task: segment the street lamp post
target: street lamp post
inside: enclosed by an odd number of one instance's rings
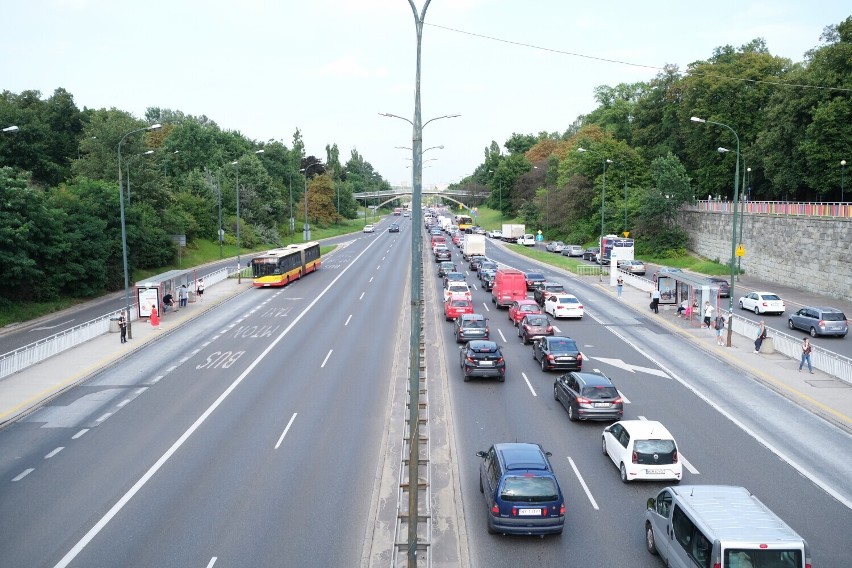
[[[148,150],[148,151],[141,153],[135,155],[128,158],[126,167],[127,185],[127,206],[130,207],[131,191],[131,187],[129,171],[130,163],[136,158],[141,156],[153,154],[155,150]]]
[[[844,176],[845,170],[846,160],[841,160],[840,164],[841,166],[841,203],[845,202],[844,201]]]
[[[239,160],[231,162],[231,165],[236,165],[236,228],[237,250],[237,264],[238,284],[241,284],[241,274],[242,270],[241,263],[241,240],[240,227],[241,223],[240,208],[239,170]],[[261,154],[265,151],[261,149],[254,152],[256,154]]]
[[[316,162],[305,167],[303,171],[305,175],[305,186],[304,190],[305,210],[305,220],[303,230],[303,238],[305,242],[309,241],[311,237],[309,221],[308,198],[308,189],[307,184],[308,172],[311,167],[323,165],[319,162]]]
[[[122,179],[121,156],[121,147],[125,139],[132,134],[145,131],[160,129],[162,125],[158,123],[150,126],[133,130],[123,135],[118,144],[118,171],[119,185],[120,207],[120,216],[122,243],[123,269],[125,296],[125,310],[127,325],[127,338],[132,340],[132,325],[130,313],[129,280],[125,218],[124,195]]]
[[[729,300],[729,314],[727,330],[727,346],[731,348],[732,338],[732,331],[733,305],[735,294],[735,268],[737,224],[738,218],[736,205],[733,209],[733,221],[731,243],[731,253],[730,264],[731,276]],[[723,127],[729,130],[735,136],[736,144],[736,161],[734,177],[734,194],[733,199],[735,206],[739,198],[739,165],[740,147],[739,138],[735,130],[727,124],[712,121],[693,116],[690,120],[694,122],[703,123],[708,123]]]

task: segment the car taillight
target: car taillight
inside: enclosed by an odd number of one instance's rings
[[[546,331],[546,332],[551,333],[553,331],[553,327],[552,326],[547,326]]]
[[[560,506],[560,510],[559,512],[560,516],[564,516],[566,512],[566,508],[564,504],[564,503]]]
[[[496,362],[498,364],[503,363],[504,360],[503,357],[499,357]]]
[[[678,463],[678,453],[676,449],[673,453],[672,459],[672,463]]]
[[[612,401],[613,406],[614,405],[621,404],[623,403],[623,399],[620,397],[617,398]]]
[[[548,361],[555,361],[555,356],[552,354],[548,354],[546,358],[547,358]]]
[[[825,327],[825,325],[826,325],[824,320],[820,320],[818,323],[818,327]]]
[[[580,353],[576,356],[576,360],[582,363],[583,357],[582,353]]]
[[[636,451],[633,451],[631,455],[631,459],[632,463],[637,464],[638,464],[638,455]]]
[[[578,305],[577,308],[579,309],[583,309],[583,306],[582,305]]]
[[[467,357],[466,358],[467,362],[468,362],[471,364],[476,364],[476,362],[474,358],[469,356]]]
[[[518,516],[518,509],[517,507],[513,507],[512,510],[512,516]]]
[[[583,397],[577,397],[577,403],[580,404],[590,404],[591,402],[591,400],[587,398]]]
[[[496,505],[492,506],[491,511],[492,515],[499,515],[499,507],[495,504]]]

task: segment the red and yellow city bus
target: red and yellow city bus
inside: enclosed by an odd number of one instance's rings
[[[474,222],[472,217],[468,215],[461,214],[455,216],[455,224],[458,226],[459,230],[463,232],[467,229],[473,226]]]
[[[274,249],[253,259],[251,263],[254,287],[280,287],[320,268],[321,263],[319,242],[312,242],[292,244],[284,248]]]

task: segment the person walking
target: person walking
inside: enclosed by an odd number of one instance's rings
[[[703,316],[704,315],[702,327],[706,327],[708,329],[712,328],[711,327],[712,316],[714,309],[713,307],[708,300],[705,303]]]
[[[151,312],[149,317],[149,321],[153,329],[159,329],[160,323],[156,305],[151,307]]]
[[[759,353],[762,345],[763,340],[767,337],[767,331],[765,325],[765,323],[762,319],[760,322],[759,330],[757,338],[754,343],[755,348],[754,353]]]
[[[186,284],[182,284],[179,290],[179,306],[183,308],[187,306],[188,296],[188,290]]]
[[[722,337],[722,332],[725,328],[726,323],[723,315],[719,314],[715,319],[714,327],[716,335],[716,340],[717,344],[721,346],[725,346],[725,343]]]
[[[802,351],[800,365],[798,369],[800,373],[806,361],[810,374],[814,374],[812,367],[811,360],[812,346],[809,341],[809,337],[804,337],[801,347]]]
[[[623,279],[620,275],[617,280],[617,297],[620,298],[622,297],[623,285]]]
[[[204,285],[203,279],[199,279],[196,286],[197,295],[198,295],[199,302],[203,302],[203,295],[205,286]]]
[[[122,344],[127,342],[126,336],[127,328],[127,321],[125,317],[124,313],[121,313],[119,318],[118,323],[120,330],[120,341]]]
[[[659,314],[658,309],[661,296],[659,290],[655,288],[651,294],[651,309],[655,314]]]

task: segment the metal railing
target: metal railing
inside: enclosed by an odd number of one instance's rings
[[[116,310],[91,320],[19,348],[10,352],[0,355],[0,379],[22,370],[110,331],[110,320],[119,316],[122,310]],[[228,269],[221,269],[202,277],[207,288],[228,278],[230,273]],[[138,320],[137,310],[132,306],[130,316],[131,321]],[[196,282],[192,280],[190,288],[194,291]]]
[[[739,203],[746,214],[755,214],[785,216],[797,216],[843,218],[852,219],[852,202],[798,202],[776,201],[744,201]],[[722,213],[732,213],[733,202],[720,200],[700,200],[691,206],[685,206],[684,209]]]

